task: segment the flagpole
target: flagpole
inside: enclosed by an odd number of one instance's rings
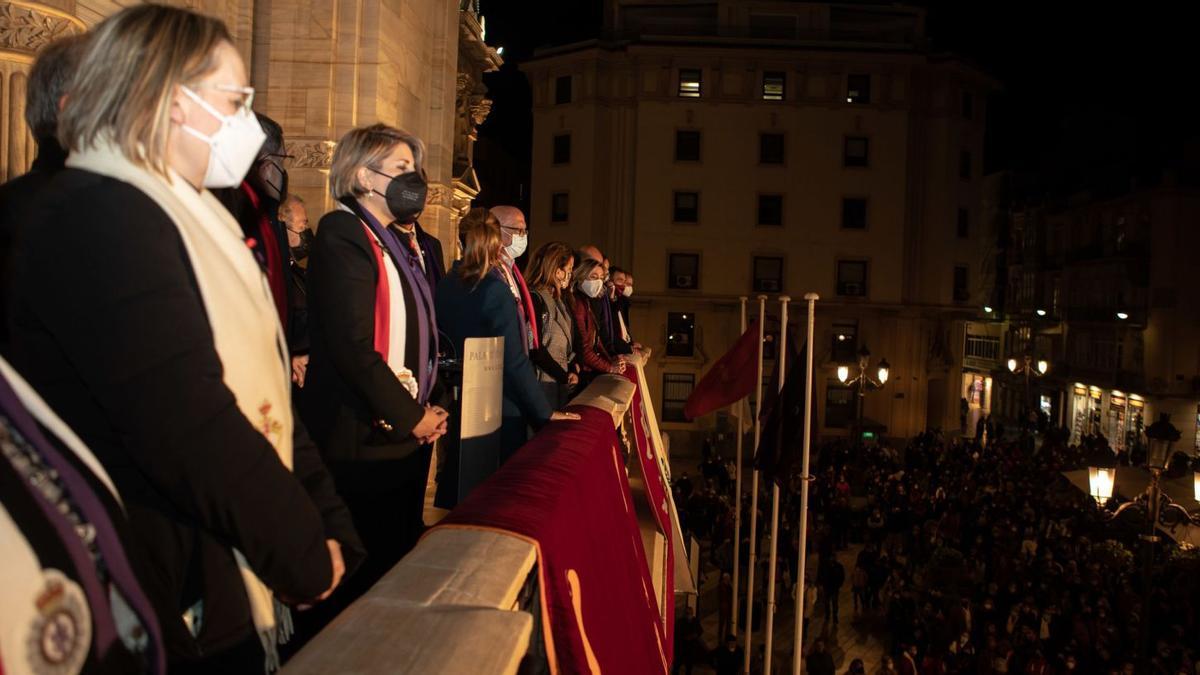
[[[776,609],[775,592],[776,588],[777,548],[780,491],[778,482],[779,478],[777,465],[776,477],[772,482],[772,504],[768,586],[765,644],[764,673],[772,673],[773,622]],[[788,348],[787,333],[789,296],[784,295],[779,298],[781,309],[781,321],[780,340],[777,346],[778,361],[777,368],[779,375],[778,390],[782,392],[787,373],[786,366],[786,359]],[[784,405],[781,398],[776,405]]]
[[[743,673],[749,674],[752,648],[753,616],[753,602],[757,541],[757,512],[759,471],[755,467],[751,482],[750,539],[747,580],[746,623]],[[758,353],[755,390],[754,445],[757,450],[761,431],[761,423],[760,419],[762,400],[761,386],[763,365],[763,341],[765,321],[765,309],[766,295],[758,295],[759,308],[758,337]]]
[[[740,500],[742,492],[743,434],[744,402],[740,400],[733,405],[736,409],[737,418],[736,427],[735,497],[733,504],[735,515],[733,547],[733,555],[732,594],[731,601],[732,613],[730,630],[732,635],[737,636],[739,607],[740,547],[741,517]],[[739,337],[745,333],[747,326],[747,296],[740,296],[740,326]],[[725,640],[725,635],[718,635],[717,639],[719,644]]]
[[[797,595],[794,634],[793,675],[800,675],[802,662],[805,585],[807,545],[807,525],[810,479],[809,475],[810,463],[812,397],[813,387],[813,346],[815,319],[815,303],[819,298],[818,294],[809,292],[804,296],[808,306],[808,314],[806,364],[804,427],[802,463],[802,476],[798,568],[796,576],[797,582]]]

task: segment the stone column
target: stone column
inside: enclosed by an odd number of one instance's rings
[[[38,51],[56,39],[85,31],[84,23],[72,14],[45,4],[20,0],[10,2],[0,0],[0,183],[14,178],[28,171],[36,154],[36,146],[24,120],[26,91],[28,72]]]

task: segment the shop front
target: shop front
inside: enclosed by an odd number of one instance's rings
[[[1106,390],[1082,383],[1075,383],[1071,392],[1071,443],[1077,443],[1086,435],[1102,435],[1114,451],[1131,450],[1142,443],[1146,415],[1146,401],[1141,395],[1114,390]]]

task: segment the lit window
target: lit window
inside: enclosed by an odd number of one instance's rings
[[[702,85],[702,71],[699,69],[679,69],[679,77],[678,94],[680,97],[693,98],[697,98],[701,97]]]
[[[786,81],[786,74],[782,72],[764,72],[762,84],[762,100],[782,101],[785,97]]]

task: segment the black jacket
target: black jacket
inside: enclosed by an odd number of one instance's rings
[[[175,225],[149,197],[127,183],[70,168],[56,175],[22,224],[26,235],[15,273],[13,293],[13,363],[94,452],[112,477],[125,502],[137,550],[154,576],[147,585],[162,594],[157,604],[171,608],[161,617],[169,654],[175,661],[221,650],[246,640],[253,632],[244,586],[229,547],[240,549],[260,578],[281,596],[309,600],[327,589],[332,575],[325,539],[342,541],[351,566],[358,543],[350,519],[316,450],[298,422],[293,474],[282,465],[269,443],[238,409],[234,396],[222,381],[222,367],[190,263]],[[205,604],[202,631],[192,640],[179,615],[202,598]]]
[[[443,257],[443,250],[440,240],[429,234],[421,227],[420,222],[414,224],[416,231],[418,244],[424,255],[426,266],[426,275],[431,291],[435,293],[439,283],[445,275],[445,267]]]
[[[23,213],[54,175],[64,167],[66,153],[53,139],[42,139],[38,145],[39,150],[29,172],[0,185],[0,354],[7,354],[9,309],[8,294],[11,287],[12,254],[20,242],[20,225],[24,219]]]
[[[420,442],[410,433],[424,415],[424,408],[409,394],[374,346],[375,299],[378,274],[373,239],[369,240],[361,221],[353,213],[337,210],[321,218],[309,258],[308,277],[308,309],[310,325],[310,360],[301,404],[306,424],[329,462],[403,459],[417,450]],[[417,325],[415,310],[409,312],[405,363],[417,361],[419,331],[436,329]],[[415,308],[416,299],[403,274],[399,275],[406,308]],[[437,385],[429,401],[437,402],[441,395]],[[385,429],[378,421],[386,422],[392,430]]]

